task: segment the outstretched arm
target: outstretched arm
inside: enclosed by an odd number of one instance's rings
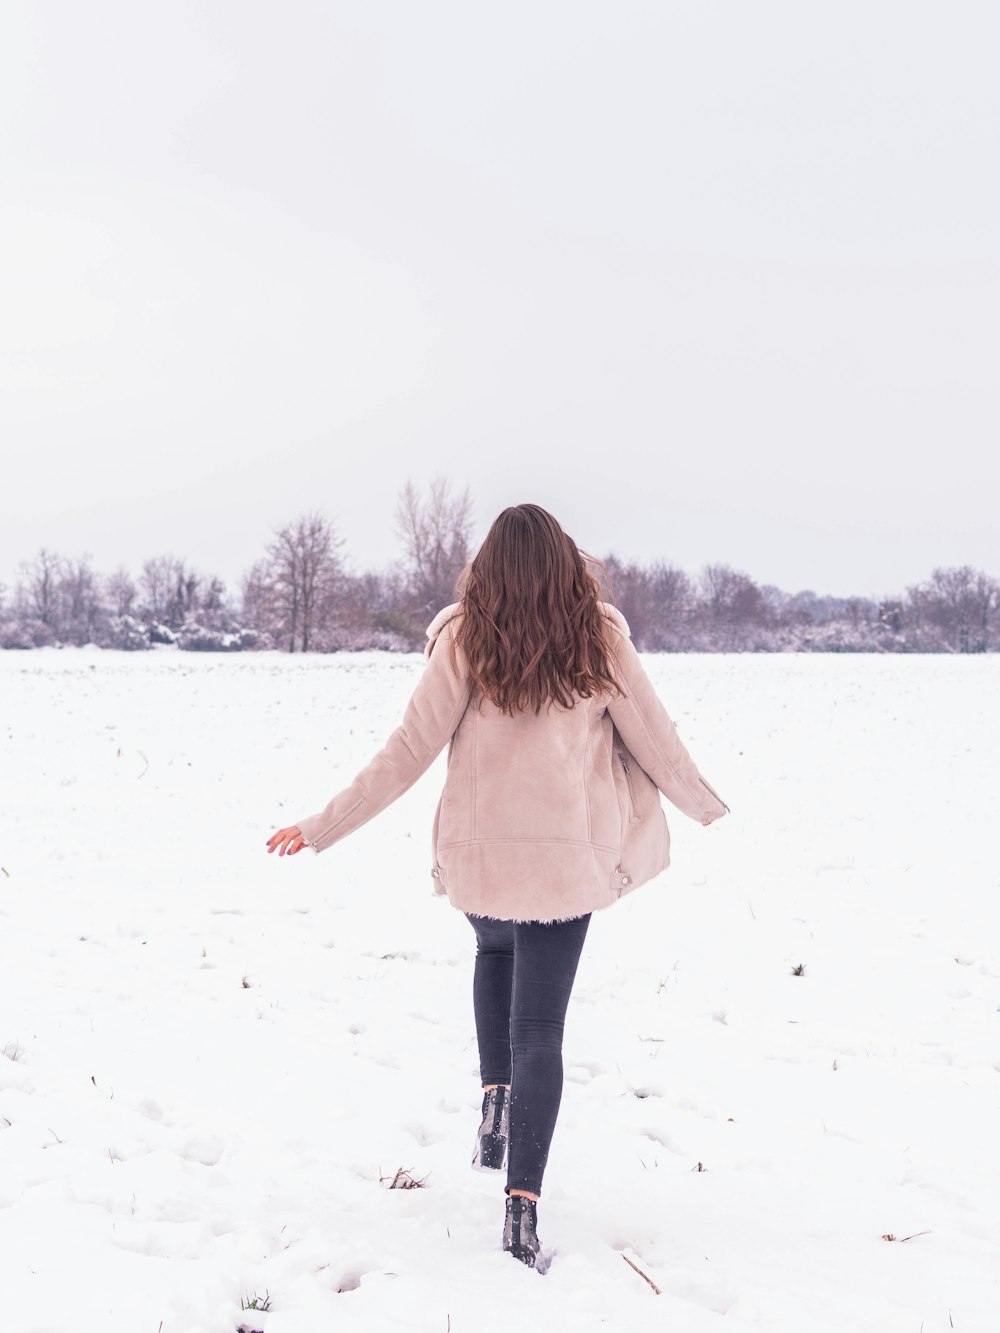
[[[627,747],[663,794],[684,813],[706,825],[728,812],[728,807],[701,776],[696,765],[680,739],[673,722],[667,713],[642,665],[637,651],[627,635],[615,635],[615,647],[619,673],[625,692],[623,696],[615,696],[608,703],[608,712]]]
[[[451,738],[467,706],[469,695],[469,677],[463,654],[453,647],[453,627],[448,625],[435,642],[422,675],[407,706],[403,720],[382,749],[346,788],[333,797],[323,810],[274,835],[268,844],[269,852],[278,847],[293,854],[307,844],[319,853],[366,823],[405,792],[422,775]]]

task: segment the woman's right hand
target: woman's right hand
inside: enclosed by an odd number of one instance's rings
[[[287,849],[288,855],[293,855],[302,850],[307,844],[297,825],[280,829],[267,841],[268,853],[272,853],[277,849],[280,856],[284,856]]]

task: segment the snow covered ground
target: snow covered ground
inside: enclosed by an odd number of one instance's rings
[[[53,650],[0,654],[0,1320],[1,1333],[232,1333],[241,1322],[276,1333],[406,1329],[478,1333],[494,1327],[807,1333],[973,1333],[1000,1328],[1000,953],[995,803],[1000,785],[1000,657],[651,657],[647,665],[698,762],[733,814],[707,831],[672,811],[673,868],[593,920],[567,1021],[564,1097],[538,1215],[552,1269],[542,1278],[501,1253],[502,1178],[469,1169],[481,1098],[471,1006],[473,934],[464,917],[431,893],[429,836],[444,760],[382,817],[321,856],[268,857],[263,844],[274,828],[316,810],[372,755],[398,721],[423,659],[365,654],[305,658]],[[267,1317],[241,1313],[241,1303],[270,1295]],[[386,1188],[401,1166],[425,1187]]]

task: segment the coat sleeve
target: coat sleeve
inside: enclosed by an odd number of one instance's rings
[[[428,662],[404,713],[401,725],[392,733],[383,748],[346,788],[334,796],[322,811],[298,821],[297,825],[308,844],[319,853],[362,826],[404,793],[424,773],[453,735],[469,701],[469,679],[463,655],[453,642],[453,626],[445,625],[440,635],[427,645]]]
[[[723,816],[730,809],[705,780],[677,734],[674,724],[659,699],[628,634],[613,634],[619,677],[625,693],[609,698],[607,710],[628,749],[664,795],[682,812],[706,825]]]

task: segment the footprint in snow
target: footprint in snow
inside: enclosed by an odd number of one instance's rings
[[[676,1154],[680,1151],[663,1132],[653,1128],[646,1127],[639,1131],[646,1138],[662,1146],[671,1152]]]
[[[571,1081],[583,1084],[607,1072],[602,1064],[580,1061],[574,1061],[566,1068],[565,1077]]]
[[[402,1127],[408,1133],[422,1146],[427,1146],[444,1142],[444,1136],[435,1131],[428,1129],[426,1125],[418,1123],[412,1123]]]
[[[225,1143],[223,1139],[217,1136],[206,1136],[194,1136],[186,1140],[179,1149],[179,1155],[186,1160],[200,1163],[206,1166],[215,1166],[221,1158],[225,1150]]]

